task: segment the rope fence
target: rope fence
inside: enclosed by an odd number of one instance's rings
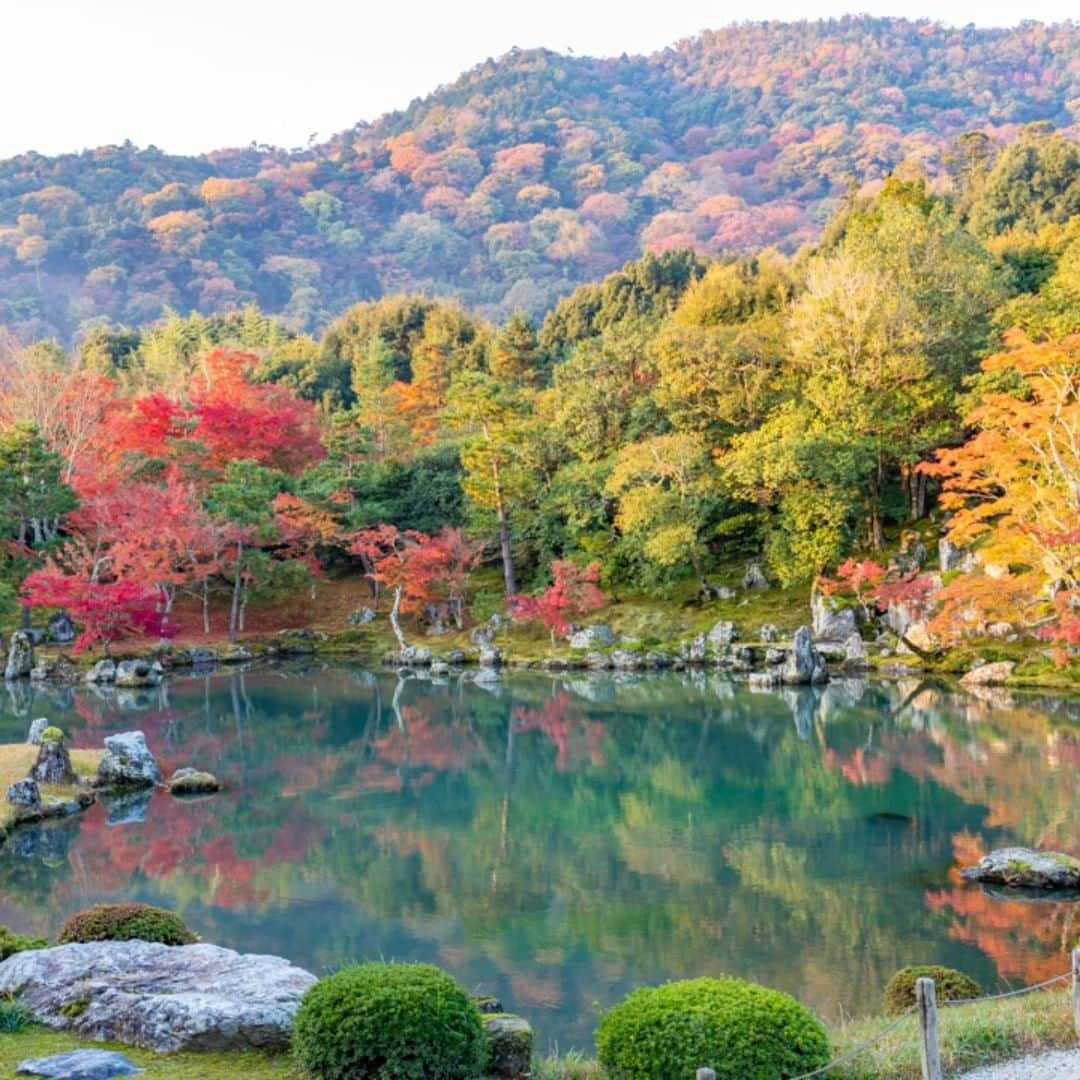
[[[1017,998],[1041,991],[1071,978],[1073,987],[1074,1028],[1080,1040],[1080,948],[1073,949],[1071,970],[1030,986],[978,998],[937,1001],[934,980],[927,978],[918,979],[916,985],[916,1003],[890,1022],[873,1036],[816,1070],[799,1075],[791,1080],[810,1080],[827,1075],[830,1071],[854,1059],[881,1041],[912,1016],[917,1015],[919,1024],[920,1054],[923,1080],[944,1080],[941,1063],[937,1021],[938,1008],[962,1007]],[[699,1068],[695,1080],[716,1080],[716,1072],[711,1068]]]

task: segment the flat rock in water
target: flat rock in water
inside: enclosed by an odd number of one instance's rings
[[[993,885],[1003,885],[1022,889],[1073,890],[1080,888],[1080,859],[1061,853],[1043,853],[1025,848],[1014,847],[996,850],[985,856],[975,865],[961,870],[961,876],[967,880]]]
[[[16,1070],[16,1075],[48,1078],[52,1080],[110,1080],[114,1077],[141,1075],[140,1071],[124,1055],[114,1052],[91,1049],[82,1049],[36,1059],[27,1059],[20,1063]]]
[[[283,1049],[289,1044],[293,1018],[304,993],[317,981],[315,976],[279,957],[244,954],[209,944],[174,947],[139,941],[74,944],[18,953],[0,964],[0,994],[18,994],[36,1022],[98,1041],[112,1041],[167,1053],[187,1050],[220,1051],[256,1048]]]

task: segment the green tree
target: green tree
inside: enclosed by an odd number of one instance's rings
[[[1018,139],[1001,150],[987,176],[980,192],[970,209],[970,226],[975,233],[984,237],[998,235],[1010,229],[1035,230],[1046,224],[1062,223],[1080,212],[1080,146],[1056,132],[1046,123],[1030,124]]]
[[[0,528],[14,545],[9,569],[21,580],[33,562],[58,539],[61,519],[78,505],[75,493],[62,479],[63,462],[58,454],[49,449],[32,424],[17,423],[0,432]],[[22,615],[24,627],[29,625],[30,609],[24,605]]]
[[[477,508],[494,513],[497,524],[505,587],[508,596],[517,595],[517,588],[511,540],[511,508],[529,489],[530,475],[525,452],[524,423],[532,411],[532,397],[521,390],[502,385],[485,373],[473,371],[460,374],[452,384],[447,413],[448,422],[461,436],[460,452],[463,471],[462,486],[467,497]]]
[[[705,532],[716,498],[716,477],[707,445],[700,435],[676,433],[658,436],[624,447],[619,453],[606,487],[607,493],[619,500],[616,523],[620,530],[638,540],[647,559],[664,568],[670,568],[686,561],[692,564],[702,584],[707,585],[704,560],[706,555]]]
[[[226,559],[232,581],[232,595],[229,625],[229,641],[235,642],[240,629],[245,605],[245,591],[253,581],[266,577],[265,555],[259,547],[276,541],[277,533],[272,506],[273,498],[285,489],[286,479],[282,472],[260,466],[251,460],[234,460],[227,465],[224,478],[208,487],[204,500],[207,513],[225,527],[229,550]]]

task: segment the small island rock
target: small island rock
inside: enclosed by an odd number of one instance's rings
[[[1080,890],[1080,860],[1067,854],[1052,852],[1041,853],[1027,848],[1015,847],[996,850],[984,856],[973,866],[960,870],[961,876],[967,880],[981,883],[1031,889]]]
[[[176,770],[168,780],[167,785],[169,792],[174,795],[208,794],[218,792],[221,786],[216,777],[211,773],[190,767],[183,767]]]

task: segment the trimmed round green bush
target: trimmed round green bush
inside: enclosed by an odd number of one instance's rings
[[[722,1080],[782,1080],[819,1068],[830,1060],[826,1030],[813,1014],[790,995],[734,978],[701,978],[636,990],[603,1015],[596,1036],[598,1059],[612,1080],[671,1080],[678,1077],[693,1077],[699,1068],[710,1066]]]
[[[321,980],[307,992],[295,1017],[292,1044],[301,1065],[318,1080],[351,1080],[358,1077],[376,1077],[380,1080],[471,1080],[483,1076],[488,1050],[482,1019],[474,1002],[450,975],[429,964],[369,963],[347,967]]]
[[[919,978],[928,977],[935,981],[935,996],[938,1001],[949,1000],[964,1000],[980,997],[983,991],[980,984],[968,976],[954,969],[938,965],[906,966],[891,977],[884,991],[884,1006],[887,1014],[896,1015],[904,1012],[916,1003],[916,983]]]
[[[120,904],[100,904],[73,915],[65,922],[58,937],[59,944],[138,940],[176,946],[196,943],[199,939],[176,914],[157,907],[136,903]]]

